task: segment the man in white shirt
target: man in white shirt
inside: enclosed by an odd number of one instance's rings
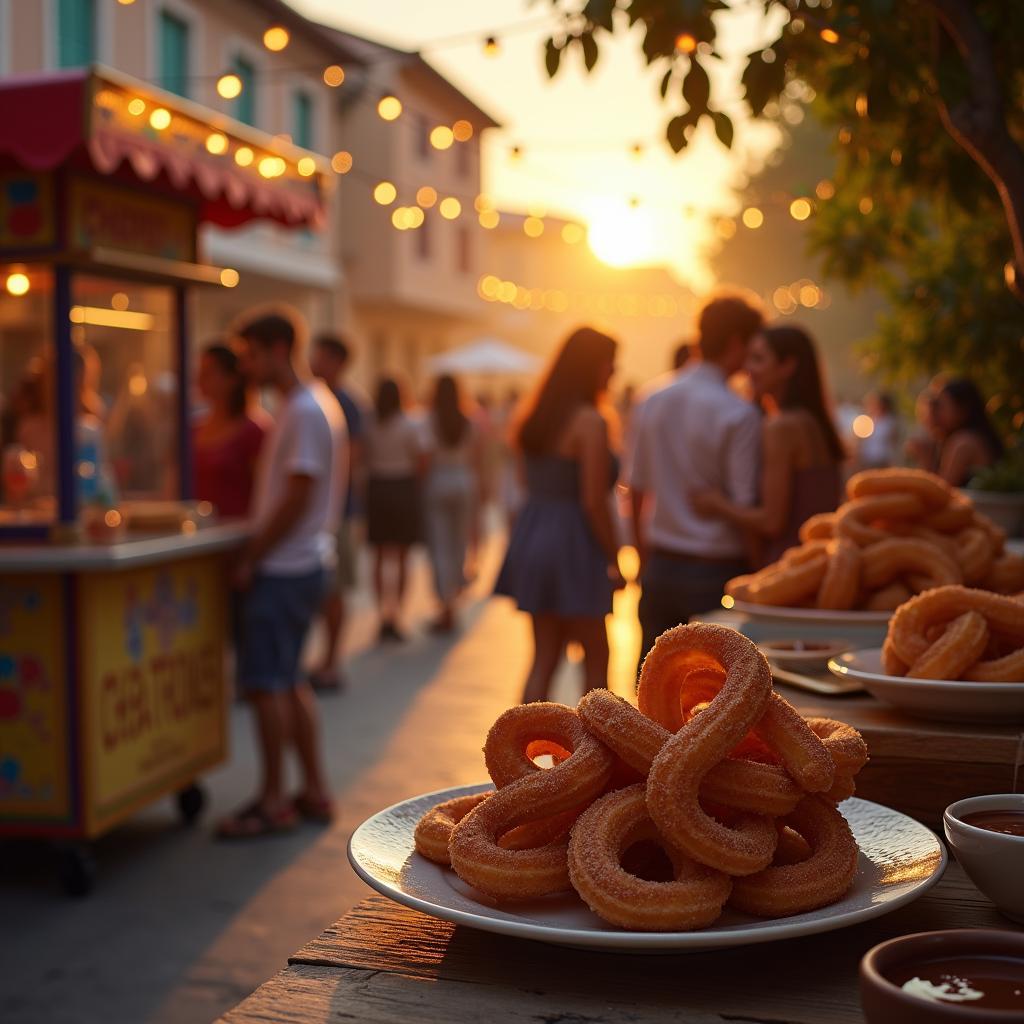
[[[257,799],[220,824],[219,835],[225,838],[250,838],[293,828],[300,816],[319,821],[331,820],[332,807],[320,750],[318,713],[313,692],[300,673],[300,657],[309,626],[322,604],[336,555],[334,532],[340,513],[345,472],[346,436],[344,418],[338,403],[322,383],[301,378],[295,369],[297,328],[290,316],[269,313],[243,324],[236,334],[243,367],[251,382],[276,391],[279,401],[275,422],[264,441],[258,465],[252,512],[253,532],[235,570],[235,585],[243,591],[237,666],[238,680],[255,709],[263,772],[262,786]],[[305,784],[298,796],[288,799],[283,790],[282,757],[287,746],[295,747]]]
[[[643,632],[642,658],[662,632],[718,605],[726,580],[748,569],[746,542],[741,532],[724,520],[701,517],[691,505],[691,495],[710,488],[724,492],[736,503],[753,505],[757,497],[761,431],[758,411],[728,388],[727,380],[742,368],[749,340],[762,325],[762,313],[743,297],[732,295],[716,297],[703,308],[699,319],[701,360],[689,364],[674,382],[650,395],[637,413],[629,462],[633,523],[642,566],[639,616]]]

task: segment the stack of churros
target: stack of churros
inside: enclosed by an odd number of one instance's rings
[[[724,589],[728,597],[753,604],[833,610],[893,611],[917,593],[938,587],[961,584],[1005,595],[1024,589],[1024,556],[1004,551],[1005,534],[998,526],[975,509],[969,499],[932,474],[911,469],[867,470],[850,478],[847,485],[848,499],[833,513],[811,516],[800,529],[801,544],[786,551],[780,559],[757,573],[732,578]]]
[[[635,706],[603,689],[587,693],[576,709],[548,702],[514,707],[497,718],[487,737],[483,757],[496,790],[443,802],[423,816],[414,833],[418,853],[453,869],[463,881],[495,900],[526,900],[573,889],[602,920],[630,930],[675,931],[707,927],[728,907],[770,919],[809,911],[839,901],[851,886],[857,867],[857,844],[837,804],[854,792],[855,777],[868,759],[861,735],[844,723],[818,718],[806,720],[773,689],[769,665],[753,643],[730,628],[694,623],[663,633],[644,662]],[[535,759],[549,755],[553,767],[541,770]]]
[[[893,615],[882,651],[883,668],[887,674],[921,679],[981,682],[1024,682],[1024,593],[1008,596],[961,586],[945,586],[920,594],[899,607]]]

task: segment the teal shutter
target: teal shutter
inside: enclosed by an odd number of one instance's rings
[[[58,63],[61,68],[84,66],[93,63],[95,59],[95,0],[58,0]]]
[[[241,56],[235,58],[233,70],[242,83],[242,91],[235,101],[234,114],[237,120],[255,126],[256,100],[255,92],[256,88],[256,76],[253,64]]]
[[[307,92],[299,90],[293,94],[293,140],[296,145],[308,149],[314,149],[313,128],[313,101]]]
[[[164,89],[182,96],[189,96],[189,27],[186,22],[167,11],[161,11],[159,25],[159,83]]]

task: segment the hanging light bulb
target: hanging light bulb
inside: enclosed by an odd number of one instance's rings
[[[510,149],[510,158],[513,160],[517,160],[523,157],[523,147],[517,144],[512,146]]]
[[[697,46],[697,42],[694,36],[687,32],[679,34],[675,40],[675,47],[678,52],[685,54],[689,54],[695,51]]]
[[[446,150],[453,144],[454,136],[452,129],[444,125],[439,125],[431,130],[429,138],[431,144],[435,149],[442,150]]]
[[[339,65],[330,65],[323,71],[323,80],[327,86],[334,88],[341,86],[345,79],[345,70]]]
[[[472,124],[468,120],[460,119],[455,122],[452,126],[452,132],[455,140],[459,142],[464,142],[468,141],[472,138],[474,131]]]
[[[401,114],[403,109],[401,101],[396,97],[391,95],[387,95],[382,97],[378,103],[377,108],[378,113],[381,118],[386,121],[395,121]]]
[[[487,36],[484,42],[483,49],[484,54],[489,57],[494,57],[498,55],[500,51],[500,45],[497,38],[494,36]]]
[[[831,44],[835,44],[839,42],[839,36],[837,32],[830,28],[823,28],[819,34],[821,39],[825,42]]]
[[[267,50],[274,52],[279,52],[285,49],[289,45],[290,37],[288,30],[281,26],[271,26],[263,33],[263,43]]]
[[[243,82],[239,75],[230,72],[221,75],[216,84],[217,93],[221,98],[229,100],[237,98],[243,92]]]

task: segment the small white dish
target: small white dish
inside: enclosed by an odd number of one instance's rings
[[[839,677],[856,679],[874,696],[916,717],[948,721],[1005,724],[1016,721],[1024,721],[1024,683],[993,683],[960,681],[913,679],[888,675],[882,669],[880,648],[869,648],[845,653],[829,662],[829,669]]]
[[[983,811],[1013,811],[1024,813],[1024,794],[996,794],[967,798],[948,805],[942,817],[947,840],[957,859],[977,888],[996,905],[1001,912],[1014,921],[1024,924],[1024,837],[996,832],[962,821],[964,816]]]
[[[777,920],[754,918],[728,909],[714,925],[699,931],[662,933],[632,932],[610,926],[590,911],[574,892],[521,903],[492,901],[464,883],[451,871],[427,860],[415,852],[413,833],[420,816],[441,801],[493,788],[488,784],[452,788],[415,797],[378,812],[357,828],[349,841],[348,855],[355,872],[372,888],[397,902],[440,919],[486,931],[567,946],[638,952],[684,952],[768,942],[838,929],[889,913],[918,898],[940,879],[948,861],[944,846],[928,828],[897,811],[853,797],[840,805],[859,844],[859,865],[853,887],[842,901],[822,909]]]
[[[772,639],[759,641],[757,645],[764,655],[774,664],[788,671],[808,673],[825,672],[830,660],[849,650],[852,645],[848,640],[834,638],[800,640],[790,639]]]
[[[887,624],[893,613],[891,611],[831,610],[826,609],[782,607],[758,604],[733,599],[726,595],[722,600],[723,608],[743,614],[752,619],[759,620],[806,624],[818,626],[874,626]]]

